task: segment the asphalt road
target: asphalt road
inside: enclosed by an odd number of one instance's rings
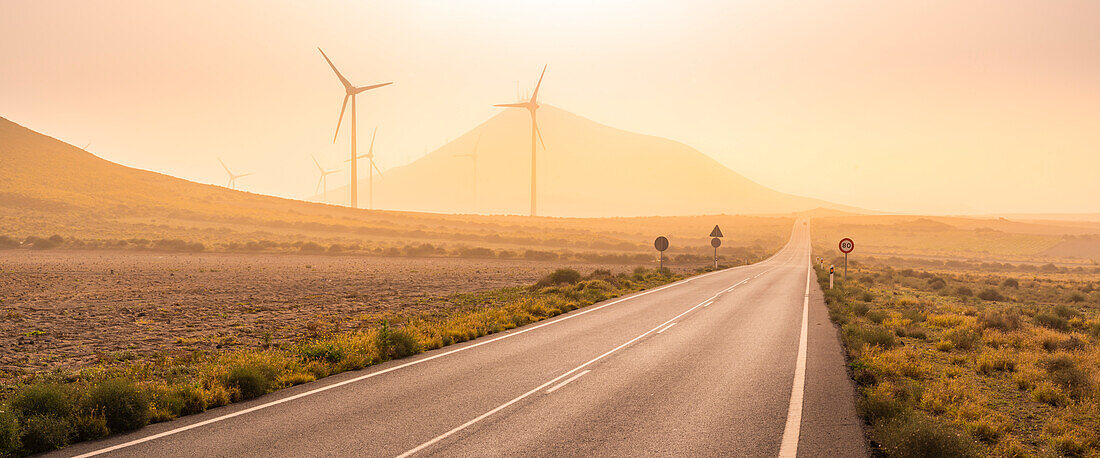
[[[252,400],[149,427],[132,433],[58,450],[57,455],[106,454],[120,456],[435,456],[560,455],[864,456],[868,454],[854,407],[854,389],[845,372],[842,350],[816,284],[809,277],[809,226],[796,223],[788,246],[762,263],[720,271],[595,305],[532,325],[355,372],[345,373]]]

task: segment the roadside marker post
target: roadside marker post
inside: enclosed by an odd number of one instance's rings
[[[663,252],[669,248],[669,242],[667,238],[663,236],[660,236],[655,239],[654,243],[654,247],[659,251],[659,267],[658,272],[663,272]]]
[[[839,247],[840,251],[844,253],[845,257],[844,272],[844,279],[847,280],[848,264],[848,254],[853,251],[854,247],[854,241],[850,238],[846,238],[841,239],[839,243]]]
[[[829,289],[833,289],[834,283],[834,269],[833,265],[830,265],[829,272]]]

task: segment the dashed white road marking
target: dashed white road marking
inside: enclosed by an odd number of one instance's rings
[[[581,372],[550,388],[545,391],[546,394],[549,394],[555,391],[569,383],[590,372],[590,370],[585,370]]]
[[[669,329],[677,324],[678,323],[672,323],[662,329],[659,330],[655,333],[660,334]]]

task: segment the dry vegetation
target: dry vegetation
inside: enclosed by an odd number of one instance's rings
[[[610,298],[680,279],[681,275],[639,268],[630,273],[596,270],[587,275],[571,269],[557,269],[529,287],[512,287],[473,293],[463,293],[435,299],[446,304],[426,311],[401,309],[349,330],[317,329],[307,338],[282,342],[261,341],[251,345],[220,351],[167,352],[148,358],[101,361],[79,370],[30,374],[18,377],[3,388],[4,405],[0,406],[0,453],[18,455],[49,450],[74,442],[98,438],[238,401],[340,372],[357,369],[520,326]]]
[[[878,450],[892,456],[957,456],[980,455],[1015,456],[1100,456],[1100,271],[1093,267],[977,262],[861,258],[852,265],[850,280],[825,293],[831,317],[841,327],[851,372],[860,390],[859,411],[868,423],[868,434]],[[818,271],[823,289],[829,286],[826,272]]]

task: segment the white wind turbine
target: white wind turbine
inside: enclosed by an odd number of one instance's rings
[[[229,177],[227,186],[231,189],[236,189],[235,186],[236,180],[243,177],[252,175],[252,173],[237,174],[233,174],[220,158],[217,159]]]
[[[368,169],[369,173],[368,204],[368,208],[373,209],[373,177],[374,171],[377,171],[380,177],[383,176],[382,172],[375,163],[373,149],[374,144],[377,132],[377,127],[375,127],[372,136],[371,142],[367,153],[363,155],[355,156],[353,160],[347,160],[344,162],[352,162],[352,169],[355,170],[355,164],[358,159],[369,158],[369,165]]]
[[[546,148],[540,131],[538,127],[536,116],[536,111],[540,107],[537,101],[538,92],[544,75],[546,70],[546,65],[544,68],[530,100],[525,102],[502,104],[493,105],[499,107],[507,107],[524,108],[528,110],[530,114],[532,122],[531,161],[531,196],[530,212],[531,216],[536,216],[536,137],[542,145],[544,150]]]
[[[344,87],[346,92],[340,114],[336,131],[333,142],[335,142],[346,106],[350,97],[352,103],[351,114],[351,160],[351,182],[350,186],[351,198],[350,202],[353,208],[358,208],[357,191],[357,161],[353,160],[357,158],[356,131],[356,95],[368,90],[381,87],[392,84],[391,82],[359,87],[353,86],[337,69],[331,61],[320,48],[318,48]]]
[[[316,191],[321,189],[323,183],[324,191],[322,195],[322,202],[327,201],[327,176],[333,174],[338,173],[340,169],[329,170],[325,170],[320,164],[317,160],[315,156],[311,155],[311,159],[312,158],[319,171],[320,175]]]

